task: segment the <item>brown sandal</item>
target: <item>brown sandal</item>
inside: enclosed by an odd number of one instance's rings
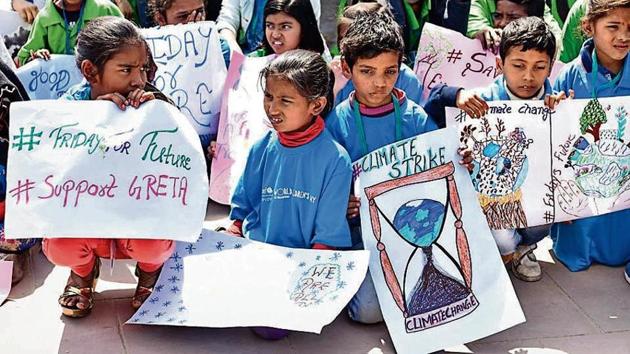
[[[63,294],[59,297],[58,301],[62,309],[62,315],[73,318],[79,318],[84,317],[91,313],[91,311],[94,305],[94,292],[100,271],[100,259],[97,257],[92,272],[87,277],[83,278],[71,271],[67,284],[64,289]],[[65,305],[61,302],[71,297],[82,297],[88,300],[88,306],[84,309],[79,309],[76,305],[72,306]],[[89,284],[89,286],[81,287],[80,284]]]
[[[138,278],[138,284],[132,299],[131,305],[135,310],[139,309],[142,305],[149,297],[152,293],[154,287],[161,272],[162,266],[157,270],[153,272],[148,272],[142,271],[137,265],[135,273]]]

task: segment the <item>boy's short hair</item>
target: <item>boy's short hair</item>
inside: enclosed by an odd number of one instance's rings
[[[370,59],[386,52],[394,52],[399,54],[399,64],[402,62],[405,48],[402,32],[399,25],[389,15],[378,12],[358,16],[350,26],[345,36],[340,43],[341,47],[341,55],[351,69],[359,58],[365,58]]]
[[[554,60],[556,52],[556,40],[554,35],[551,31],[549,26],[540,18],[531,16],[518,19],[508,24],[502,31],[502,37],[499,48],[500,59],[504,60],[508,54],[509,50],[515,47],[522,46],[522,52],[533,49],[538,51],[547,53],[550,58],[550,62]]]

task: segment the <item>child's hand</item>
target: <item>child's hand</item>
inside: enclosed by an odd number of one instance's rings
[[[133,10],[131,6],[128,1],[129,0],[115,0],[115,3],[122,13],[125,18],[128,19],[132,19],[133,14]]]
[[[133,108],[138,108],[140,104],[155,99],[155,95],[151,92],[147,92],[142,89],[136,89],[128,94],[126,102],[126,104],[135,107]]]
[[[193,23],[203,21],[205,20],[204,14],[205,15],[203,11],[199,10],[193,10],[188,16],[185,21],[184,24]]]
[[[456,105],[458,108],[464,111],[473,118],[479,118],[485,115],[489,109],[488,104],[479,96],[473,92],[469,90],[462,89],[457,92]]]
[[[96,100],[107,100],[111,101],[117,105],[121,110],[125,110],[127,105],[127,100],[122,94],[116,92],[103,95],[97,97]]]
[[[462,148],[460,147],[457,152],[462,158],[463,159],[459,161],[459,164],[465,166],[469,172],[469,173],[472,172],[474,167],[472,163],[473,159],[471,150],[466,148]]]
[[[38,59],[49,60],[50,60],[51,56],[50,51],[47,49],[40,49],[36,51],[30,51],[30,60]]]
[[[23,0],[12,0],[12,7],[20,16],[26,23],[32,24],[34,20],[38,13],[38,7],[30,2]]]
[[[209,146],[206,149],[206,156],[208,160],[212,160],[215,156],[216,154],[216,150],[217,142],[215,141],[211,141]]]
[[[242,230],[242,223],[244,223],[240,220],[234,220],[234,222],[229,226],[225,232],[230,235],[238,237],[243,237]]]
[[[491,50],[495,54],[497,54],[499,45],[501,40],[502,30],[497,28],[487,28],[477,33],[476,37],[481,43],[483,50]]]
[[[347,209],[347,218],[350,219],[354,218],[358,216],[359,216],[360,204],[360,198],[356,196],[352,195],[350,195],[350,196]]]
[[[557,105],[563,100],[567,98],[567,96],[564,91],[559,92],[561,93],[556,94],[546,95],[544,98],[544,102],[545,106],[549,108],[550,110],[554,110]],[[574,93],[572,92],[571,91],[570,95]]]

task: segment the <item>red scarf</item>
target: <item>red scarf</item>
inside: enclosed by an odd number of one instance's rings
[[[278,132],[278,137],[281,144],[286,147],[298,147],[308,143],[313,140],[324,130],[325,126],[324,119],[320,116],[318,116],[313,123],[313,124],[303,131],[296,132],[282,133]]]

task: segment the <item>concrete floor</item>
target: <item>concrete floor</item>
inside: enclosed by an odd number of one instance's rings
[[[68,269],[53,267],[39,251],[32,253],[26,278],[12,290],[8,300],[0,307],[0,354],[51,353],[229,353],[394,353],[393,347],[384,324],[367,326],[355,324],[343,313],[319,335],[300,333],[293,333],[287,339],[276,342],[267,342],[259,339],[246,328],[220,329],[123,325],[132,314],[130,301],[135,285],[132,262],[117,261],[113,276],[103,268],[97,291],[97,300],[93,313],[85,319],[74,320],[62,317],[56,301],[68,276]],[[542,282],[526,283],[512,279],[528,321],[518,326],[459,348],[460,352],[487,353],[588,353],[624,354],[630,353],[630,287],[623,278],[623,269],[595,266],[584,272],[572,273],[559,263],[555,263],[549,252],[550,240],[546,240],[537,252],[545,273]],[[207,218],[213,226],[225,223],[226,207],[210,203]]]

